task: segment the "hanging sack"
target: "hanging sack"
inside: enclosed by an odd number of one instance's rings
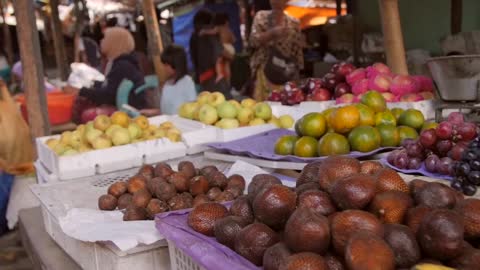
[[[33,172],[34,149],[29,128],[22,116],[19,108],[11,96],[3,81],[0,81],[0,134],[2,134],[0,137],[0,171],[4,171],[10,174],[19,175]]]

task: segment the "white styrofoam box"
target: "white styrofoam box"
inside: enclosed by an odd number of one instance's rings
[[[307,163],[296,162],[282,161],[276,161],[257,158],[227,154],[211,150],[203,153],[206,158],[217,160],[229,162],[243,161],[264,168],[279,169],[298,170],[302,170]]]
[[[84,208],[97,209],[98,197],[104,194],[112,183],[125,180],[137,173],[139,168],[130,169],[102,175],[97,175],[68,181],[52,182],[45,184],[39,184],[31,186],[31,190],[40,200],[44,224],[47,232],[56,243],[84,269],[89,270],[130,270],[134,268],[143,270],[170,269],[168,250],[165,246],[167,242],[163,240],[150,245],[142,245],[124,252],[120,250],[110,242],[85,242],[74,239],[66,235],[62,230],[59,224],[59,219],[67,214],[71,208]],[[197,167],[201,167],[214,164],[220,171],[226,171],[232,163],[214,161],[207,159],[200,155],[184,157],[166,162],[176,169],[180,161],[189,160]],[[43,173],[47,170],[41,164],[37,162],[35,167],[40,168]],[[39,178],[39,183],[44,183],[49,181]],[[44,177],[45,173],[37,174],[38,178]]]
[[[307,113],[314,112],[321,112],[327,109],[335,106],[336,104],[334,100],[329,100],[331,101],[309,101],[301,102],[298,107]]]
[[[59,181],[59,178],[54,174],[48,171],[41,162],[37,160],[34,164],[37,179],[37,183],[40,184],[44,184],[48,183],[57,182]]]

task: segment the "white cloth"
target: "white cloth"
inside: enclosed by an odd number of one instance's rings
[[[88,88],[92,86],[95,81],[105,81],[105,76],[97,70],[83,63],[71,63],[71,69],[72,71],[68,79],[68,84],[77,88],[80,88],[84,87]]]
[[[34,194],[30,191],[30,186],[37,182],[35,177],[20,177],[16,176],[10,194],[9,201],[6,214],[6,218],[8,223],[8,228],[13,229],[17,225],[19,212],[21,210],[35,207],[40,206],[40,202]],[[42,220],[38,222],[43,222]]]
[[[160,103],[160,107],[162,114],[171,115],[177,114],[178,109],[183,103],[188,102],[193,102],[196,98],[196,92],[194,83],[191,77],[187,75],[185,76],[176,82],[176,83],[172,80],[166,81],[164,86],[163,86],[161,99]]]

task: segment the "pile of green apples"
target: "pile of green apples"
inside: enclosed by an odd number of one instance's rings
[[[261,102],[258,103],[254,100],[250,98],[245,99],[240,102],[233,100],[226,100],[225,96],[219,92],[211,92],[203,91],[198,96],[196,101],[182,104],[178,112],[179,116],[185,118],[199,121],[207,125],[212,125],[224,129],[229,129],[248,126],[253,126],[267,124],[272,124],[280,128],[291,128],[294,123],[294,119],[289,115],[281,115],[278,118],[272,114],[272,109],[269,104]]]
[[[60,156],[72,155],[89,151],[107,148],[150,140],[163,138],[167,138],[173,142],[177,142],[181,140],[181,134],[180,130],[176,128],[172,122],[164,122],[158,126],[150,124],[148,118],[141,116],[131,119],[125,112],[117,111],[110,116],[104,115],[99,115],[93,120],[84,125],[80,125],[73,131],[66,131],[61,134],[60,138],[50,138],[45,143],[50,149]]]

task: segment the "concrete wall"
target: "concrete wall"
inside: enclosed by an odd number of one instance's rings
[[[440,53],[439,40],[450,33],[450,4],[451,0],[399,0],[400,12],[406,49],[422,48],[430,51],[435,54]],[[355,0],[359,2],[360,20],[365,30],[376,31],[381,32],[380,17],[378,2],[380,0]],[[463,31],[480,30],[480,1],[476,0],[463,0]]]

